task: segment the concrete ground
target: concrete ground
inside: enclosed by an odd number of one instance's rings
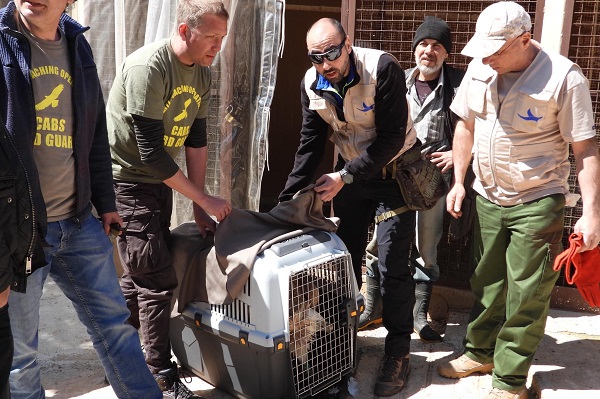
[[[530,372],[528,386],[532,387],[532,397],[540,399],[585,399],[600,398],[600,363],[597,358],[600,351],[600,315],[557,310],[552,309],[550,313],[544,338],[536,356]],[[40,361],[42,368],[42,376],[47,398],[60,399],[72,398],[93,399],[115,399],[112,389],[104,384],[104,374],[85,331],[77,319],[71,305],[53,282],[49,278],[42,299],[40,338]],[[437,374],[436,367],[441,360],[451,359],[460,353],[468,316],[465,309],[442,309],[437,308],[438,319],[433,325],[437,330],[445,332],[445,342],[436,344],[424,344],[413,334],[410,377],[406,388],[392,398],[415,398],[476,399],[483,398],[491,387],[491,375],[472,376],[459,380],[444,379]],[[358,366],[354,377],[347,382],[354,398],[374,398],[372,391],[383,350],[386,329],[380,327],[359,333],[357,345],[358,349]],[[228,399],[233,397],[216,389],[196,377],[191,377],[187,379],[189,388],[207,399]],[[318,397],[344,397],[344,388],[337,394],[337,388],[333,388]]]

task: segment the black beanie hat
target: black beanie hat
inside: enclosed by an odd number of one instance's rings
[[[417,28],[412,44],[412,49],[413,53],[418,44],[425,39],[433,39],[441,43],[449,54],[452,52],[452,37],[450,29],[446,22],[443,20],[433,16],[426,16],[423,23]]]

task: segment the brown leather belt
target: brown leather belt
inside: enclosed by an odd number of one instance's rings
[[[393,217],[401,214],[405,212],[410,210],[410,208],[406,205],[401,207],[390,211],[384,212],[374,218],[376,224],[378,224],[383,221],[387,220]]]

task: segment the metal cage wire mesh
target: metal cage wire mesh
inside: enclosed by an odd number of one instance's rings
[[[357,0],[356,11],[355,32],[353,40],[354,44],[360,47],[374,48],[389,52],[397,58],[404,70],[414,66],[414,57],[411,47],[413,36],[417,28],[423,21],[425,16],[435,16],[445,20],[451,28],[453,39],[453,49],[448,61],[452,65],[466,69],[469,58],[460,55],[460,50],[467,42],[474,32],[476,20],[482,10],[496,1],[480,1],[458,0],[441,1],[363,0]],[[535,10],[536,0],[518,1],[530,14],[535,25]]]
[[[349,300],[354,300],[351,277],[350,255],[346,254],[324,262],[308,265],[302,270],[291,275],[289,279],[289,323],[292,373],[298,398],[316,394],[327,387],[330,381],[353,367],[354,342],[352,329],[348,329],[348,316],[345,305]]]

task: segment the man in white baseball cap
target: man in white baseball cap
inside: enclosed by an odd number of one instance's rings
[[[466,334],[464,354],[456,359],[438,365],[438,374],[450,378],[462,378],[474,373],[493,373],[492,388],[486,399],[522,399],[528,397],[527,376],[536,350],[544,334],[551,293],[558,276],[551,266],[555,257],[562,249],[561,241],[564,225],[564,207],[577,201],[569,191],[568,178],[570,170],[569,143],[576,159],[576,171],[583,201],[582,215],[572,230],[584,235],[584,251],[595,248],[600,240],[600,160],[588,82],[577,65],[561,55],[545,51],[531,36],[531,20],[526,11],[515,2],[502,1],[490,5],[479,15],[475,34],[461,52],[473,58],[450,108],[459,118],[453,139],[454,184],[447,196],[447,211],[455,217],[460,217],[465,194],[464,177],[473,156],[477,215],[473,231],[473,261],[477,266],[470,281],[475,300]]]
[[[477,20],[475,33],[461,52],[463,55],[475,58],[484,58],[492,55],[502,48],[503,45],[531,30],[532,26],[531,20],[529,15],[521,6],[516,3],[508,1],[502,1],[493,4],[486,8],[480,15]]]

